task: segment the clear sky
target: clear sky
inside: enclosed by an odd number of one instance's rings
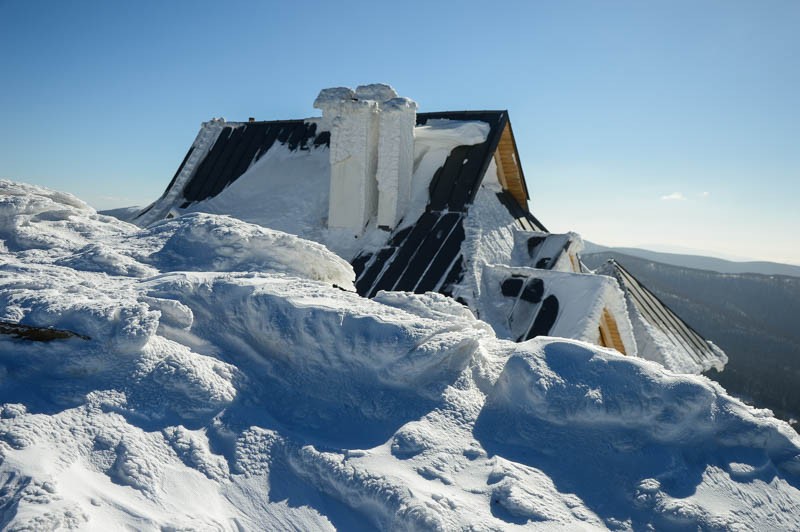
[[[575,230],[594,242],[610,245],[642,245],[656,249],[688,248],[708,254],[800,263],[800,0],[648,1],[396,2],[74,1],[0,0],[0,159],[0,176],[73,192],[97,208],[147,204],[162,193],[204,120],[220,115],[230,120],[301,118],[318,114],[311,106],[319,88],[384,81],[420,103],[420,110],[509,109],[536,215],[553,231]]]

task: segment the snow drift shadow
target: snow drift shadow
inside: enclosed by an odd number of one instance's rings
[[[707,510],[685,499],[694,495],[705,476],[719,470],[739,482],[772,481],[777,477],[797,487],[800,482],[800,447],[789,428],[777,422],[765,424],[767,416],[723,395],[722,390],[705,378],[674,375],[653,364],[593,350],[577,342],[538,339],[523,345],[508,361],[476,422],[474,434],[488,452],[536,468],[549,475],[560,492],[574,493],[608,523],[630,520],[635,528],[650,523],[663,528],[694,526],[717,528],[721,525]]]
[[[471,329],[466,324],[429,319],[341,291],[322,283],[290,277],[235,274],[212,277],[184,273],[161,277],[151,286],[150,297],[179,299],[189,306],[194,317],[191,332],[219,347],[218,357],[236,366],[246,379],[239,389],[239,398],[226,408],[228,415],[234,418],[238,407],[249,409],[254,405],[262,406],[266,412],[300,439],[347,448],[369,448],[386,441],[400,426],[429,412],[441,399],[442,391],[458,377],[476,351],[479,337],[486,334],[482,327]]]

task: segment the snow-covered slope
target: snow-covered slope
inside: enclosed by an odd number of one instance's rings
[[[11,530],[60,528],[285,530],[348,529],[660,529],[797,529],[800,525],[800,438],[785,424],[726,395],[721,388],[703,377],[675,375],[648,361],[629,358],[576,341],[542,337],[520,344],[496,339],[490,327],[453,300],[434,294],[382,293],[370,301],[353,293],[351,266],[321,245],[224,216],[195,213],[142,229],[96,213],[72,196],[3,180],[0,191],[0,321],[70,330],[83,336],[41,343],[0,334],[0,527]]]

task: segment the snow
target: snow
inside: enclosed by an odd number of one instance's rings
[[[378,194],[376,175],[378,162],[379,106],[377,101],[354,98],[335,99],[343,89],[322,89],[314,105],[322,110],[324,127],[330,131],[330,147],[329,198],[327,224],[328,228],[339,229],[357,238],[377,210]]]
[[[557,297],[559,304],[558,317],[550,331],[551,335],[598,343],[599,324],[605,309],[615,318],[627,355],[636,356],[637,349],[623,294],[614,281],[603,276],[573,273],[569,255],[578,253],[583,246],[579,236],[573,233],[558,235],[532,232],[520,230],[496,196],[502,189],[496,176],[496,167],[493,159],[464,221],[465,239],[461,246],[465,260],[465,273],[460,285],[455,288],[453,296],[465,300],[476,315],[491,325],[498,337],[513,340],[526,333],[539,307],[522,302],[514,306],[514,299],[502,296],[500,284],[513,275],[543,279],[545,288],[544,297],[551,294]],[[532,237],[544,237],[534,260],[529,256],[527,241]],[[540,257],[554,257],[563,249],[550,270],[533,267]],[[526,328],[523,332],[513,325],[514,318]]]
[[[519,345],[496,337],[490,326],[451,299],[435,294],[381,293],[371,301],[354,294],[350,265],[318,243],[221,215],[193,213],[143,229],[97,213],[71,195],[2,180],[0,194],[0,320],[68,329],[90,337],[35,342],[0,335],[0,526],[7,530],[63,528],[168,530],[493,529],[588,530],[697,529],[787,530],[800,528],[800,438],[786,424],[731,397],[705,377],[673,374],[659,365],[573,340],[538,338]]]
[[[547,269],[565,272],[572,272],[577,271],[571,257],[577,258],[583,249],[583,242],[581,236],[575,233],[557,234],[518,230],[514,234],[514,250],[509,263],[514,266],[524,266],[537,267],[538,260],[547,259]],[[532,257],[528,247],[528,243],[531,238],[543,240],[534,249],[534,255]]]
[[[482,297],[476,304],[478,315],[485,321],[491,324],[497,335],[502,338],[515,339],[526,331],[515,331],[511,318],[519,316],[526,329],[533,322],[532,317],[525,314],[529,310],[522,301],[515,304],[514,298],[504,297],[500,290],[501,283],[512,276],[541,279],[544,287],[543,298],[553,294],[559,302],[558,317],[548,333],[552,336],[581,340],[598,344],[599,326],[605,310],[611,313],[617,325],[626,353],[631,356],[637,356],[637,346],[630,321],[628,317],[624,295],[614,280],[605,276],[497,265],[486,265],[482,277]]]
[[[631,296],[627,296],[627,306],[639,350],[639,356],[648,360],[652,360],[675,372],[699,374],[714,368],[718,371],[722,371],[729,360],[724,352],[711,342],[707,341],[716,357],[705,357],[699,361],[692,357],[688,356],[671,341],[663,332],[646,321],[631,300]]]
[[[355,90],[355,97],[361,100],[371,100],[381,104],[398,97],[396,90],[389,85],[380,83],[374,83],[365,85],[357,86]]]
[[[181,203],[182,193],[186,184],[188,183],[196,169],[216,142],[219,136],[226,125],[238,126],[240,123],[227,123],[221,118],[215,118],[207,122],[202,123],[201,128],[191,147],[191,151],[185,163],[171,185],[164,195],[143,211],[133,220],[138,224],[144,226],[166,217],[171,208]]]
[[[417,103],[407,98],[395,98],[382,103],[379,122],[378,157],[377,171],[378,201],[377,224],[384,227],[394,228],[405,213],[410,199],[414,158],[414,133]]]
[[[321,241],[328,208],[330,166],[327,147],[312,147],[308,150],[292,151],[285,145],[274,145],[243,174],[216,196],[193,204],[178,213],[197,212],[223,215],[235,212],[238,219],[317,241]]]
[[[430,119],[425,125],[414,127],[414,167],[410,194],[411,200],[398,229],[412,225],[416,222],[424,211],[429,201],[429,189],[431,181],[437,170],[443,166],[445,161],[453,149],[458,146],[479,144],[485,141],[490,130],[489,124],[479,121],[459,121],[444,119]]]
[[[131,206],[127,207],[123,207],[98,211],[98,214],[109,216],[128,222],[133,223],[134,218],[144,209],[140,206]]]
[[[455,147],[461,145],[472,145],[479,144],[485,141],[490,131],[490,124],[480,121],[461,121],[446,119],[429,119],[425,125],[419,126],[415,129],[415,139],[425,142],[431,150],[434,146],[440,148],[449,146],[448,153]]]
[[[704,357],[700,360],[687,354],[684,348],[676,344],[662,331],[652,325],[642,316],[634,302],[631,294],[627,294],[625,300],[637,348],[637,356],[645,359],[655,361],[674,372],[700,374],[713,368],[719,371],[723,370],[728,361],[728,357],[723,351],[710,341],[706,341],[714,354],[714,357]],[[612,265],[608,264],[598,269],[595,273],[601,276],[607,275],[613,277],[614,273]]]
[[[461,251],[465,259],[465,270],[462,282],[454,289],[453,296],[467,302],[475,310],[479,300],[483,297],[482,288],[482,276],[485,265],[512,265],[512,255],[514,255],[516,226],[514,220],[508,215],[508,211],[497,199],[496,194],[503,190],[497,178],[497,167],[493,158],[476,195],[474,202],[469,208],[464,221],[465,239],[462,243]],[[496,294],[487,294],[491,297]]]
[[[153,209],[180,214],[192,212],[227,215],[234,213],[238,219],[292,234],[321,243],[342,257],[351,259],[360,252],[379,249],[387,241],[388,233],[379,229],[377,219],[368,223],[358,238],[354,238],[353,231],[327,228],[331,168],[329,148],[323,146],[293,151],[286,146],[276,144],[251,166],[248,170],[216,196],[190,205],[182,210],[179,206],[184,201],[179,198],[168,204],[166,197],[172,198],[174,186],[164,199],[157,201]],[[429,197],[430,181],[455,146],[484,142],[489,131],[488,123],[472,121],[429,120],[427,125],[414,128],[414,161],[408,200],[403,212],[398,208],[397,215],[402,217],[400,228],[413,224],[425,210]],[[159,220],[144,216],[134,221],[144,227]],[[341,96],[336,91],[330,98],[337,99]],[[320,99],[328,91],[334,89],[325,89],[320,94]]]

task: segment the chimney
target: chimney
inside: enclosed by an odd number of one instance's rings
[[[330,131],[330,162],[331,168],[328,228],[349,230],[355,236],[360,235],[376,208],[377,202],[377,183],[375,176],[377,165],[378,105],[375,101],[358,99],[355,92],[348,88],[322,89],[313,106],[322,110],[323,120]]]
[[[416,124],[416,102],[407,98],[392,98],[382,104],[379,117],[378,165],[377,169],[378,195],[378,211],[377,221],[379,226],[385,229],[393,229],[403,216],[410,201],[414,154],[414,128]]]
[[[314,107],[323,111],[322,128],[330,131],[330,154],[331,172],[328,223],[328,228],[349,230],[355,237],[359,236],[370,219],[377,215],[378,226],[393,228],[401,217],[410,197],[411,176],[413,168],[413,129],[415,125],[416,103],[406,98],[398,98],[395,90],[386,84],[372,84],[357,87],[355,91],[344,87],[322,89],[314,103]]]

